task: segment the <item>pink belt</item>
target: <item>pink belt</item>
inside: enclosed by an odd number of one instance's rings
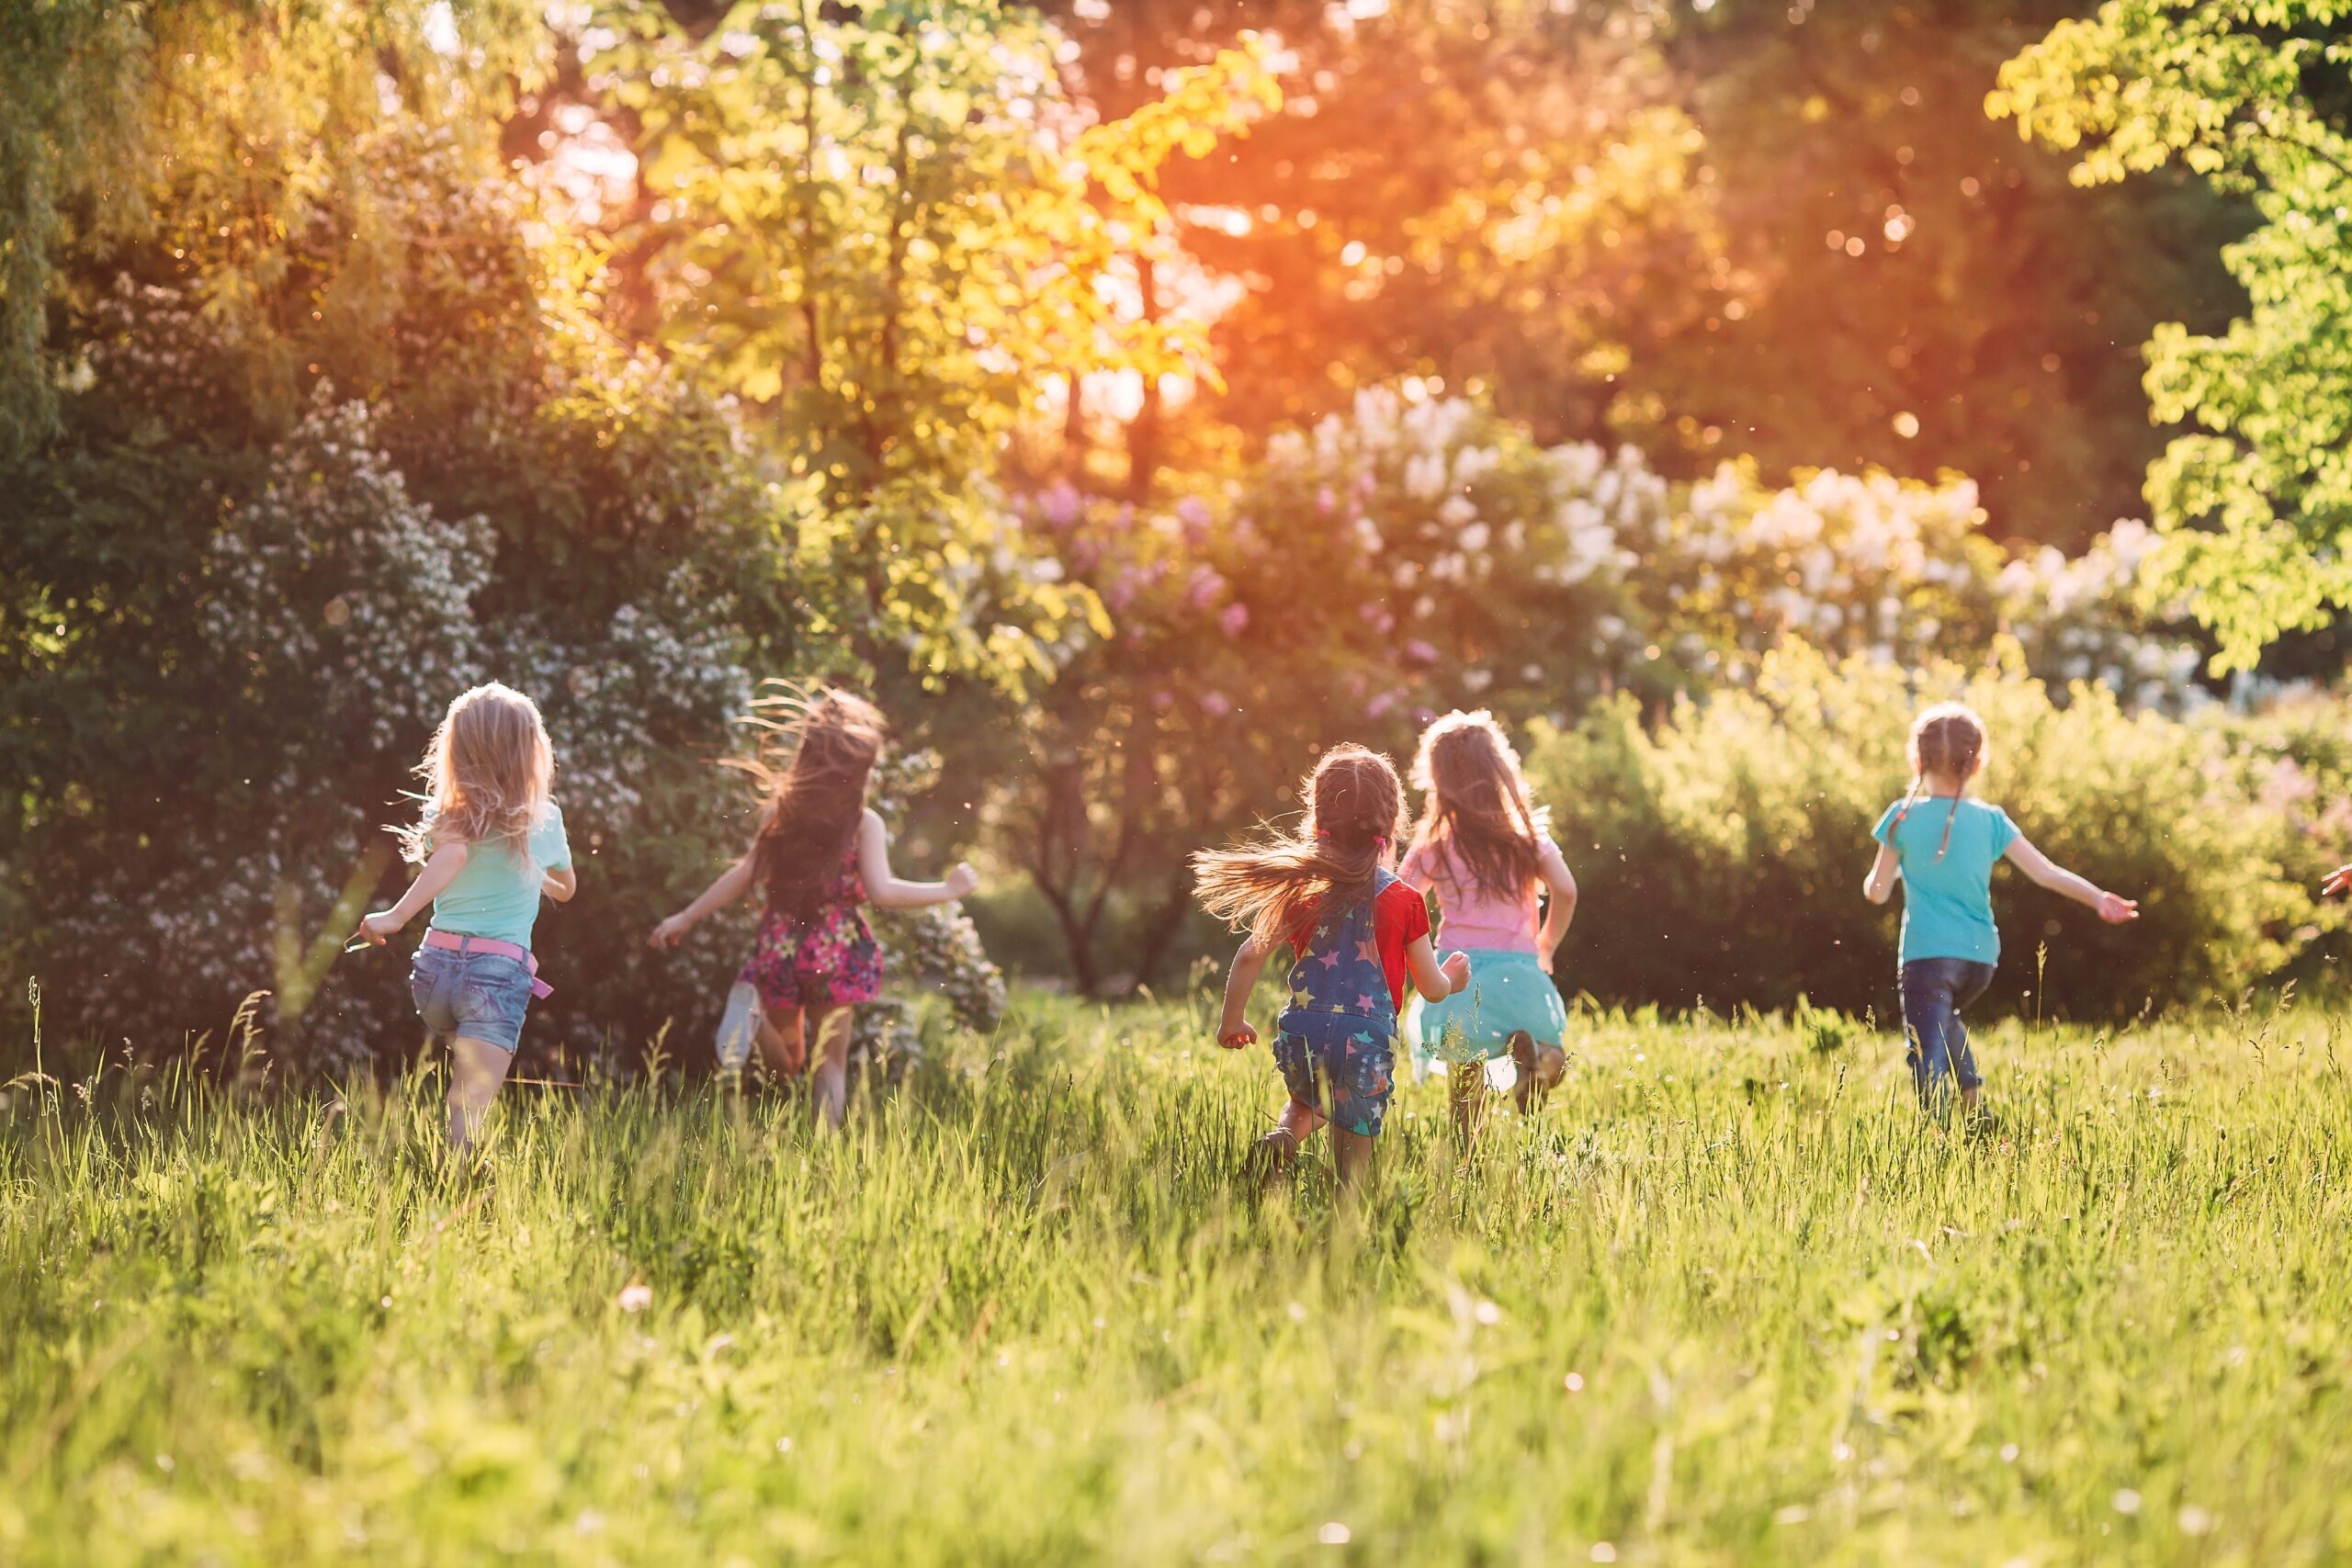
[[[552,994],[552,987],[538,978],[537,960],[529,950],[517,944],[495,939],[448,932],[430,928],[424,935],[423,945],[458,951],[461,954],[478,953],[511,958],[522,963],[530,976],[533,997],[542,998]]]

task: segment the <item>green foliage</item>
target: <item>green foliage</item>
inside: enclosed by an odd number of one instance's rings
[[[1788,1007],[1801,996],[1844,1010],[1894,1012],[1895,909],[1870,907],[1860,891],[1873,852],[1870,829],[1908,784],[1904,741],[1917,707],[1950,694],[1971,702],[1988,722],[1993,761],[1977,787],[2057,863],[2143,903],[2139,921],[2114,929],[2008,871],[1996,874],[1995,906],[2005,950],[1990,1006],[2118,1021],[2154,1007],[2225,998],[2285,969],[2342,920],[2313,902],[2308,795],[2223,722],[2125,713],[2105,690],[2077,685],[2061,707],[2044,684],[2015,673],[1932,667],[1915,681],[1897,669],[1854,660],[1838,666],[1794,644],[1769,656],[1754,687],[1682,703],[1652,732],[1625,701],[1601,704],[1573,729],[1540,728],[1527,761],[1585,897],[1560,968],[1565,989],[1677,1005]]]
[[[2228,189],[2250,192],[2262,226],[2224,253],[2228,267],[2248,293],[2252,310],[2218,336],[2160,325],[2148,345],[2147,389],[2157,421],[2192,424],[2149,469],[2147,493],[2157,525],[2172,533],[2161,586],[2187,594],[2220,638],[2219,668],[2250,668],[2265,647],[2286,633],[2324,626],[2352,601],[2345,546],[2352,533],[2352,303],[2341,262],[2352,188],[2352,124],[2346,119],[2348,51],[2339,34],[2346,8],[2333,0],[2109,0],[2094,17],[2064,23],[2007,66],[1990,108],[2016,119],[2020,133],[2079,155],[2075,176],[2086,186],[2176,164]]]
[[[60,1085],[13,1088],[0,1119],[0,1556],[25,1568],[217,1559],[281,1564],[458,1559],[810,1562],[1592,1561],[1748,1563],[2327,1561],[2345,1529],[2352,1112],[2339,1017],[2304,1012],[2188,1020],[2108,1034],[2006,1024],[1979,1033],[1998,1135],[1948,1138],[1912,1112],[1894,1036],[1779,1023],[1579,1019],[1569,1078],[1538,1118],[1497,1114],[1465,1162],[1434,1083],[1402,1090],[1363,1210],[1336,1216],[1319,1149],[1290,1198],[1259,1203],[1238,1168],[1276,1092],[1265,1054],[1214,1052],[1197,1007],[1116,1012],[1023,998],[999,1039],[959,1037],[831,1141],[811,1138],[800,1102],[725,1103],[647,1084],[506,1094],[495,1118],[492,1182],[452,1183],[435,1170],[437,1074],[379,1095],[255,1098],[164,1070],[50,1063]]]
[[[2244,302],[2218,256],[2250,223],[2243,203],[2179,171],[2154,173],[2092,191],[2069,186],[2065,158],[2018,141],[1982,109],[2003,62],[2084,6],[2076,0],[1952,0],[1933,6],[1725,0],[1680,8],[1665,52],[1688,82],[1726,254],[1707,283],[1702,318],[1674,333],[1626,377],[1647,401],[1648,421],[1627,430],[1663,463],[1671,449],[1749,455],[1775,474],[1791,468],[1879,468],[1924,479],[1955,469],[1977,483],[1996,536],[2080,549],[2117,518],[2142,513],[2141,479],[2165,440],[2150,424],[2138,346],[2161,321],[2215,330]]]

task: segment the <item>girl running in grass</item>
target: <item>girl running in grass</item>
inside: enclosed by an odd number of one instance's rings
[[[410,987],[420,1016],[434,1037],[449,1042],[453,1070],[447,1102],[451,1147],[461,1156],[473,1150],[483,1119],[510,1070],[529,1002],[551,989],[538,979],[530,943],[540,897],[568,902],[578,887],[561,813],[550,798],[553,754],[540,715],[530,699],[500,683],[474,687],[453,700],[417,771],[427,785],[419,822],[399,832],[404,856],[422,867],[394,907],[365,917],[357,938],[380,947],[430,902],[433,918],[413,960]]]
[[[1407,977],[1428,1000],[1442,1000],[1469,983],[1470,961],[1459,953],[1435,958],[1426,902],[1387,868],[1402,820],[1402,790],[1387,758],[1351,743],[1328,751],[1300,790],[1309,810],[1295,834],[1193,856],[1197,895],[1210,914],[1249,930],[1229,971],[1217,1043],[1233,1050],[1257,1042],[1245,1012],[1269,955],[1284,945],[1293,953],[1289,1005],[1277,1019],[1273,1055],[1291,1096],[1276,1127],[1257,1142],[1270,1176],[1286,1168],[1305,1139],[1328,1120],[1334,1123],[1336,1165],[1343,1184],[1360,1180],[1393,1093],[1393,1042]]]
[[[1448,1063],[1453,1111],[1466,1139],[1485,1100],[1485,1063],[1508,1054],[1516,1066],[1514,1096],[1522,1112],[1560,1079],[1565,1065],[1566,1010],[1552,976],[1554,956],[1573,919],[1577,895],[1575,880],[1547,829],[1547,815],[1532,805],[1517,754],[1487,711],[1449,713],[1424,730],[1414,764],[1411,782],[1425,794],[1423,812],[1398,874],[1418,891],[1437,895],[1445,942],[1465,950],[1478,979],[1466,992],[1413,1007],[1406,1020],[1419,1059]]]
[[[650,935],[654,947],[673,947],[697,921],[759,885],[766,901],[752,955],[730,991],[716,1041],[723,1070],[740,1074],[755,1037],[768,1070],[781,1077],[797,1077],[808,1063],[807,1033],[813,1026],[820,1056],[813,1075],[816,1109],[824,1125],[838,1129],[845,1117],[847,1056],[854,1007],[880,997],[882,956],[861,906],[903,910],[950,902],[971,891],[978,880],[969,865],[957,864],[944,882],[908,882],[895,875],[888,859],[888,831],[865,799],[887,736],[884,717],[870,703],[829,688],[808,697],[795,692],[760,704],[784,716],[759,722],[793,741],[791,761],[780,773],[756,758],[743,764],[768,795],[761,827],[751,849],[685,908],[662,921]]]
[[[1900,941],[1900,987],[1909,1063],[1923,1108],[1941,1109],[1948,1077],[1956,1077],[1962,1110],[1975,1112],[1981,1082],[1960,1013],[1983,993],[1994,975],[2000,944],[1988,895],[1993,867],[2005,857],[2031,880],[2090,908],[2110,925],[2136,919],[2137,905],[2054,864],[2028,841],[2000,807],[1964,796],[1987,759],[1987,734],[1981,717],[1963,705],[1946,702],[1921,712],[1908,737],[1908,759],[1915,778],[1905,796],[1889,807],[1872,831],[1879,847],[1864,889],[1873,905],[1887,902],[1898,875],[1905,890]]]

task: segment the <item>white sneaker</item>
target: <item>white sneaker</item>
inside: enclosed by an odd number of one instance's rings
[[[731,987],[714,1039],[718,1063],[723,1072],[739,1075],[747,1064],[762,1017],[756,987],[748,982],[738,982]]]

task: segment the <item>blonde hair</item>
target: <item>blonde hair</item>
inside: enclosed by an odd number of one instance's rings
[[[1547,818],[1529,799],[1520,759],[1491,713],[1452,711],[1430,724],[1421,737],[1409,780],[1425,796],[1423,811],[1415,832],[1413,849],[1428,851],[1442,843],[1456,876],[1496,894],[1523,895],[1537,878]]]
[[[1309,810],[1295,832],[1223,850],[1201,852],[1193,856],[1196,895],[1206,912],[1235,926],[1247,926],[1261,948],[1270,949],[1293,937],[1328,907],[1344,907],[1370,898],[1402,821],[1402,788],[1389,758],[1351,742],[1327,751],[1300,788]]]
[[[1936,857],[1939,862],[1946,856],[1957,808],[1968,784],[1983,766],[1989,750],[1988,732],[1981,716],[1962,703],[1948,702],[1931,705],[1917,716],[1908,737],[1906,754],[1914,776],[1912,784],[1889,829],[1889,838],[1922,794],[1928,773],[1956,779],[1958,787],[1947,813]]]
[[[435,841],[503,842],[517,857],[526,855],[528,836],[548,807],[553,771],[552,750],[540,714],[531,699],[501,683],[490,682],[468,690],[451,702],[415,773],[424,783],[419,822],[397,830],[404,858],[422,863]]]

